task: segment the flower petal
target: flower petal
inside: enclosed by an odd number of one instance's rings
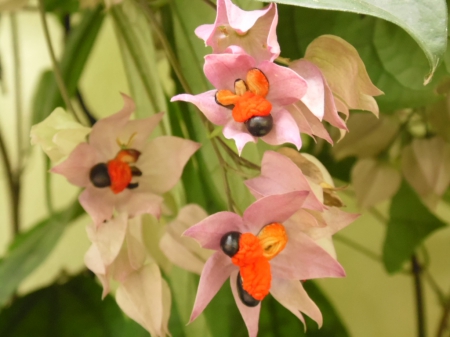
[[[85,187],[90,185],[89,173],[92,167],[96,164],[100,162],[99,157],[95,148],[89,144],[85,143],[81,143],[76,147],[66,160],[52,168],[50,172],[60,174],[66,177],[70,183],[81,187]]]
[[[330,136],[323,123],[300,101],[296,103],[287,107],[287,109],[291,114],[298,126],[301,133],[305,133],[311,136],[317,136],[325,140],[331,144],[333,144],[333,141]]]
[[[232,118],[225,126],[223,129],[223,134],[225,138],[230,139],[234,139],[236,144],[239,155],[241,155],[243,149],[246,143],[250,142],[257,143],[257,138],[252,136],[247,130],[245,124],[236,122]]]
[[[187,162],[194,152],[198,150],[201,144],[192,141],[170,136],[161,136],[150,141],[143,150],[141,156],[136,164],[143,174],[139,179],[139,190],[159,194],[165,193],[175,186],[182,174],[183,169]]]
[[[225,211],[216,213],[208,217],[194,226],[185,231],[183,235],[194,238],[203,248],[218,250],[220,249],[220,241],[223,235],[231,231],[245,232],[245,229],[242,218],[238,215],[234,213]]]
[[[217,90],[211,90],[197,95],[183,94],[177,95],[171,98],[171,102],[178,101],[182,101],[189,102],[197,106],[197,107],[206,117],[209,121],[216,125],[224,125],[232,118],[230,110],[216,103],[215,98],[215,94]]]
[[[273,145],[280,145],[284,143],[291,143],[295,145],[299,150],[302,145],[300,134],[297,124],[291,115],[288,111],[283,108],[277,111],[272,111],[273,121],[273,129],[265,136],[260,138],[267,143]]]
[[[91,217],[96,225],[98,225],[104,221],[111,219],[113,213],[114,203],[114,196],[109,188],[105,188],[101,189],[90,185],[79,195],[79,201],[82,206],[85,210]]]
[[[305,234],[299,231],[295,227],[284,224],[288,235],[288,242],[284,250],[278,255],[270,261],[272,269],[272,275],[275,277],[294,280],[305,280],[314,278],[329,277],[342,277],[346,275],[341,265],[322,248],[313,241]]]
[[[277,278],[273,278],[270,292],[274,298],[295,315],[305,324],[304,319],[300,312],[300,311],[306,314],[315,321],[316,321],[320,328],[323,322],[323,318],[319,308],[311,299],[303,287],[300,281],[296,280],[288,280]]]
[[[206,41],[211,34],[214,30],[215,28],[213,24],[205,24],[196,28],[194,32],[196,35],[196,36],[205,41],[205,45],[206,45]]]
[[[142,119],[129,121],[121,131],[117,138],[120,142],[125,144],[132,138],[132,142],[129,147],[141,151],[151,133],[155,128],[161,120],[163,118],[164,112],[160,112],[150,117]]]
[[[161,212],[161,206],[164,199],[160,196],[152,193],[146,192],[139,192],[131,191],[127,190],[122,192],[114,198],[113,204],[117,209],[118,211],[125,212],[129,213],[130,217],[134,217],[145,213],[150,214],[154,216],[159,219]]]
[[[135,105],[133,101],[129,96],[122,94],[124,105],[122,109],[117,113],[96,122],[92,129],[89,139],[89,143],[100,152],[104,158],[112,159],[120,149],[116,141],[116,139],[119,135],[121,131],[126,125],[131,115],[135,109]]]
[[[189,322],[191,322],[197,318],[202,312],[219,290],[225,281],[230,275],[232,271],[237,269],[237,267],[231,263],[231,259],[221,251],[218,251],[207,260],[201,275],[198,288],[193,310]]]
[[[231,275],[230,279],[230,283],[233,295],[237,306],[239,310],[247,328],[248,329],[249,337],[256,337],[258,332],[259,314],[260,316],[261,302],[255,307],[249,307],[243,304],[241,300],[238,295],[236,281],[238,272],[236,269]]]
[[[283,223],[285,221],[301,208],[309,192],[305,191],[295,191],[288,193],[268,196],[258,200],[247,208],[244,212],[243,216],[244,224],[248,232],[255,234],[257,234],[263,226],[275,222]]]

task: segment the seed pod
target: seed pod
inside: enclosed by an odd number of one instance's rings
[[[107,187],[111,185],[111,180],[108,171],[108,167],[106,163],[99,163],[91,168],[90,173],[90,180],[94,186],[100,188]]]
[[[224,253],[230,257],[233,257],[239,250],[239,241],[241,234],[240,232],[232,231],[234,232],[229,232],[223,235],[220,242],[220,245]]]
[[[261,137],[266,135],[272,130],[273,126],[273,118],[270,114],[266,116],[256,116],[249,119],[245,122],[246,127],[250,134],[256,137]]]
[[[243,282],[240,273],[238,273],[236,282],[238,294],[243,304],[247,305],[245,306],[253,307],[257,306],[260,302],[261,301],[257,300],[250,295],[247,291],[243,289]]]

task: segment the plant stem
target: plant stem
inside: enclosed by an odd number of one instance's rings
[[[436,336],[439,337],[444,337],[445,332],[449,330],[449,326],[450,306],[450,296],[448,296],[448,297],[444,304],[443,310],[438,329],[438,331]]]
[[[77,121],[82,124],[82,123],[72,106],[68,92],[63,79],[61,70],[58,64],[52,44],[47,22],[46,17],[44,6],[44,0],[39,0],[39,10],[42,24],[47,44],[48,49],[51,59],[56,80],[59,90],[64,101],[67,109],[72,113]]]
[[[203,0],[203,2],[204,2],[208,5],[215,10],[217,9],[217,7],[215,3],[210,0]]]
[[[424,311],[424,300],[421,275],[422,273],[422,268],[415,254],[411,258],[412,271],[414,279],[415,291],[416,302],[417,322],[417,337],[426,337],[425,309]]]
[[[367,257],[377,262],[381,262],[382,258],[378,255],[365,247],[354,241],[340,234],[334,234],[333,237],[335,239],[350,247],[366,256]]]

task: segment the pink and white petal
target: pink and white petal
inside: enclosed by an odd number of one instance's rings
[[[197,107],[205,116],[209,121],[216,125],[224,125],[232,118],[231,114],[231,110],[224,107],[216,103],[215,99],[215,95],[217,90],[211,90],[197,95],[183,94],[177,95],[171,98],[171,102],[178,101],[183,101],[191,103],[197,106]]]
[[[282,108],[277,111],[272,111],[273,123],[273,129],[265,136],[260,139],[271,145],[280,145],[284,143],[291,143],[295,145],[299,150],[302,145],[302,141],[300,136],[300,132],[296,123],[292,116],[288,111]]]
[[[171,335],[168,327],[171,310],[172,297],[171,295],[170,288],[166,281],[162,278],[162,298],[163,310],[163,314],[160,331],[161,331],[161,336]]]
[[[241,9],[237,6],[233,4],[230,0],[226,0],[225,2],[227,10],[228,21],[230,25],[233,29],[238,30],[240,33],[244,33],[253,28],[257,21],[265,15],[272,9],[272,5],[264,9],[255,10],[249,11],[245,11]]]
[[[119,287],[116,293],[116,300],[120,308],[130,317],[146,329],[151,335],[162,336],[161,329],[164,314],[162,292],[163,290],[161,273],[155,262],[145,266],[139,270],[129,275],[122,283]]]
[[[124,213],[120,213],[120,214],[109,221],[102,223],[94,230],[93,237],[93,244],[95,244],[100,254],[102,260],[105,266],[109,266],[115,260],[119,253],[124,241],[126,233],[128,221],[128,214]]]
[[[292,216],[297,211],[301,208],[309,192],[305,191],[295,191],[288,193],[268,196],[258,200],[248,207],[244,212],[243,217],[244,225],[249,233],[250,232],[256,234],[266,225],[276,222],[282,223]]]
[[[320,310],[304,289],[301,282],[297,280],[288,280],[277,278],[273,278],[270,292],[274,298],[301,320],[305,324],[304,319],[300,312],[301,311],[317,322],[319,328],[323,325],[323,318]],[[306,324],[305,329],[306,331]]]
[[[166,192],[173,188],[180,178],[184,167],[192,155],[200,148],[201,144],[180,138],[171,136],[162,136],[154,139],[145,145],[141,156],[136,164],[143,174],[139,179],[139,189],[142,191],[161,194]]]
[[[303,115],[307,121],[307,122],[312,130],[313,135],[317,136],[327,141],[328,142],[333,145],[333,141],[325,127],[323,123],[315,116],[311,113],[307,107],[304,107],[304,109],[302,108]],[[302,102],[298,102],[296,105],[302,106]],[[302,131],[301,127],[300,130]]]
[[[129,121],[121,131],[117,138],[122,144],[126,144],[131,138],[132,141],[129,147],[137,150],[142,151],[143,148],[151,133],[155,128],[164,116],[164,112],[160,112],[150,117],[142,119]]]
[[[324,80],[325,88],[325,110],[324,117],[323,119],[328,122],[332,125],[338,128],[348,131],[347,127],[345,123],[339,115],[335,104],[335,100],[332,92],[327,82],[325,81]]]
[[[150,214],[158,218],[160,217],[161,213],[161,206],[164,200],[161,196],[152,193],[146,192],[142,192],[126,190],[116,196],[114,203],[117,210],[121,212],[127,212],[131,218],[143,214]]]
[[[246,229],[240,216],[231,212],[224,211],[213,214],[202,221],[186,230],[182,235],[194,238],[203,248],[218,250],[220,250],[220,241],[223,235],[232,231],[244,232]]]
[[[305,232],[314,240],[317,240],[323,237],[331,236],[340,230],[344,228],[357,219],[361,214],[348,213],[343,211],[335,207],[331,207],[321,215],[328,226],[321,228],[312,228]]]
[[[115,199],[113,194],[109,188],[97,188],[90,184],[79,196],[79,201],[81,205],[85,210],[91,217],[97,226],[106,220],[111,219],[113,212]]]
[[[230,275],[232,271],[237,269],[237,267],[231,263],[231,259],[221,251],[218,251],[208,259],[201,274],[198,288],[193,310],[189,322],[194,321],[203,311],[222,286],[225,281]]]
[[[305,234],[292,227],[285,224],[285,228],[288,235],[288,242],[284,250],[278,255],[270,261],[272,269],[272,275],[275,277],[294,280],[304,280],[316,278],[331,277],[344,277],[345,273],[344,269],[337,261]]]
[[[119,147],[116,140],[122,129],[124,128],[135,109],[135,105],[133,101],[129,96],[122,94],[124,105],[120,111],[106,118],[98,120],[93,127],[89,137],[89,143],[101,153],[106,158],[113,158],[119,150]]]
[[[237,306],[240,312],[246,326],[248,330],[249,337],[256,337],[258,333],[259,316],[260,316],[261,303],[254,307],[249,307],[243,304],[238,294],[237,287],[236,282],[237,284],[237,276],[238,272],[236,269],[231,275],[230,279],[230,283],[233,295]]]
[[[84,257],[84,261],[87,268],[96,274],[99,279],[101,283],[103,288],[102,295],[102,300],[110,291],[110,284],[108,272],[103,262],[99,251],[96,245],[92,244],[86,253]]]
[[[305,80],[293,70],[286,67],[281,66],[269,61],[263,61],[257,67],[265,74],[269,81],[270,87],[268,95],[265,97],[275,106],[286,106],[294,103],[301,99],[307,93],[307,84]]]
[[[225,138],[230,139],[234,139],[239,154],[240,156],[245,145],[249,142],[257,143],[257,138],[253,137],[247,130],[245,124],[236,122],[232,119],[223,127],[223,134]]]
[[[140,217],[135,217],[130,219],[128,224],[126,236],[126,244],[130,266],[135,270],[140,269],[144,264],[146,260],[147,255],[147,251],[144,245],[142,235],[143,237],[142,226],[142,222]]]
[[[196,28],[194,32],[196,35],[196,36],[205,41],[205,44],[210,35],[214,32],[215,26],[212,24],[205,24]]]
[[[303,232],[306,232],[312,229],[323,227],[321,222],[319,223],[317,218],[315,217],[305,209],[301,209],[298,211],[284,223],[286,227],[287,226],[292,226]]]
[[[315,116],[321,121],[324,115],[325,101],[325,95],[324,80],[321,72],[319,68],[311,62],[304,59],[301,59],[290,63],[289,67],[296,72],[306,80],[308,88],[306,93],[301,100],[303,103],[312,113]]]
[[[234,92],[234,84],[237,79],[246,79],[247,72],[256,66],[254,58],[246,54],[226,54],[210,54],[205,56],[204,73],[213,86],[218,89],[227,89]]]
[[[87,143],[81,143],[74,149],[66,160],[52,168],[50,171],[65,176],[71,184],[82,187],[90,186],[90,181],[89,174],[92,167],[101,161],[94,147]]]

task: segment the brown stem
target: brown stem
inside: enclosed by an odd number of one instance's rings
[[[450,325],[449,327],[450,307],[450,296],[448,296],[448,297],[444,304],[443,309],[442,316],[439,324],[438,331],[436,336],[439,337],[444,337],[445,331],[449,331]]]
[[[417,324],[417,333],[418,337],[426,337],[425,309],[424,311],[424,298],[422,284],[422,268],[415,254],[411,258],[412,271],[414,279],[415,291],[416,302]]]

